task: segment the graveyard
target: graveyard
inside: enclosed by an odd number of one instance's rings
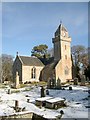
[[[12,77],[8,79],[8,72],[7,70],[6,76],[4,76],[2,81],[0,85],[0,119],[5,120],[11,118],[28,118],[32,120],[57,120],[65,118],[88,118],[90,105],[89,106],[90,92],[90,65],[85,66],[80,60],[79,62],[79,56],[76,61],[76,59],[72,58],[71,53],[71,38],[69,35],[67,30],[61,22],[54,35],[54,38],[52,38],[52,42],[54,46],[54,56],[47,59],[44,53],[42,59],[41,59],[35,56],[23,56],[18,54],[18,52],[17,51],[16,57],[13,63],[12,70]],[[47,48],[46,45],[39,45]]]
[[[22,117],[19,118],[21,118],[23,117],[24,114],[30,118],[31,115],[32,117],[32,113],[41,116],[45,119],[54,119],[58,120],[59,116],[61,118],[88,118],[89,112],[88,110],[90,106],[88,100],[89,102],[90,97],[89,92],[89,88],[87,85],[81,86],[80,84],[76,85],[72,84],[66,84],[62,86],[62,89],[48,89],[44,84],[44,93],[41,93],[42,86],[38,84],[33,85],[35,84],[25,86],[21,88],[17,88],[17,89],[11,87],[7,84],[8,85],[4,85],[0,84],[0,118],[8,117],[10,116],[21,115]],[[61,102],[62,100],[64,104],[65,102],[65,106],[62,106]],[[63,111],[63,114],[60,112]],[[48,94],[46,91],[48,90]]]

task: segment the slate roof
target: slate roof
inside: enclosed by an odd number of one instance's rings
[[[64,25],[60,24],[55,33],[55,35],[59,34],[61,30],[62,31],[68,32],[66,28],[65,29]]]
[[[44,66],[44,65],[37,57],[33,57],[23,56],[19,56],[19,58],[20,58],[22,63],[27,66]]]
[[[59,26],[59,30],[60,29],[67,32],[67,30],[61,23]]]
[[[53,77],[53,73],[55,69],[55,68],[59,61],[53,61],[53,62],[45,66],[41,72],[40,80],[48,81],[48,79]]]

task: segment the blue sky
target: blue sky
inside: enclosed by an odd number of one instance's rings
[[[53,47],[52,40],[53,36],[54,38],[54,33],[58,26],[60,22],[61,19],[63,24],[68,30],[69,32],[69,34],[72,38],[72,46],[75,45],[83,45],[88,46],[88,3],[82,2],[78,3],[80,2],[72,3],[74,2],[63,2],[65,3],[60,2],[52,3],[53,2],[48,3],[40,2],[33,2],[35,3],[29,2],[19,2],[21,3],[14,2],[12,3],[8,2],[6,3],[2,3],[2,52],[6,54],[10,54],[14,56],[15,56],[17,51],[18,51],[20,55],[31,55],[31,51],[34,46],[37,45],[42,44],[46,44],[51,48]]]

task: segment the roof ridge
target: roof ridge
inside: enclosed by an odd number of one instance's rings
[[[38,58],[35,56],[31,56],[19,55],[19,56],[23,57],[27,57],[32,58],[30,57],[34,58]]]
[[[23,64],[23,62],[20,56],[18,56],[18,57],[22,64]]]
[[[22,63],[22,64],[29,65],[41,66],[45,66],[44,65],[40,59],[36,57],[32,56],[18,56],[20,60]]]

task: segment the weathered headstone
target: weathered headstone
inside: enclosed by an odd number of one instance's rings
[[[57,82],[56,88],[61,89],[61,81],[58,77]]]
[[[30,101],[30,99],[27,99],[28,104]]]
[[[69,90],[72,90],[72,87],[70,85]]]
[[[10,90],[9,88],[7,93],[10,94],[11,94],[11,88]]]
[[[49,95],[49,90],[47,88],[46,93],[46,95]]]
[[[78,85],[78,78],[74,78],[74,85]]]
[[[15,110],[17,110],[19,106],[19,101],[15,100]]]
[[[41,90],[41,97],[45,97],[45,89],[42,85]]]
[[[81,80],[81,85],[85,85],[85,75],[82,75]]]
[[[16,77],[15,84],[15,88],[19,88],[20,87],[19,80],[19,76],[17,71],[16,73]]]

